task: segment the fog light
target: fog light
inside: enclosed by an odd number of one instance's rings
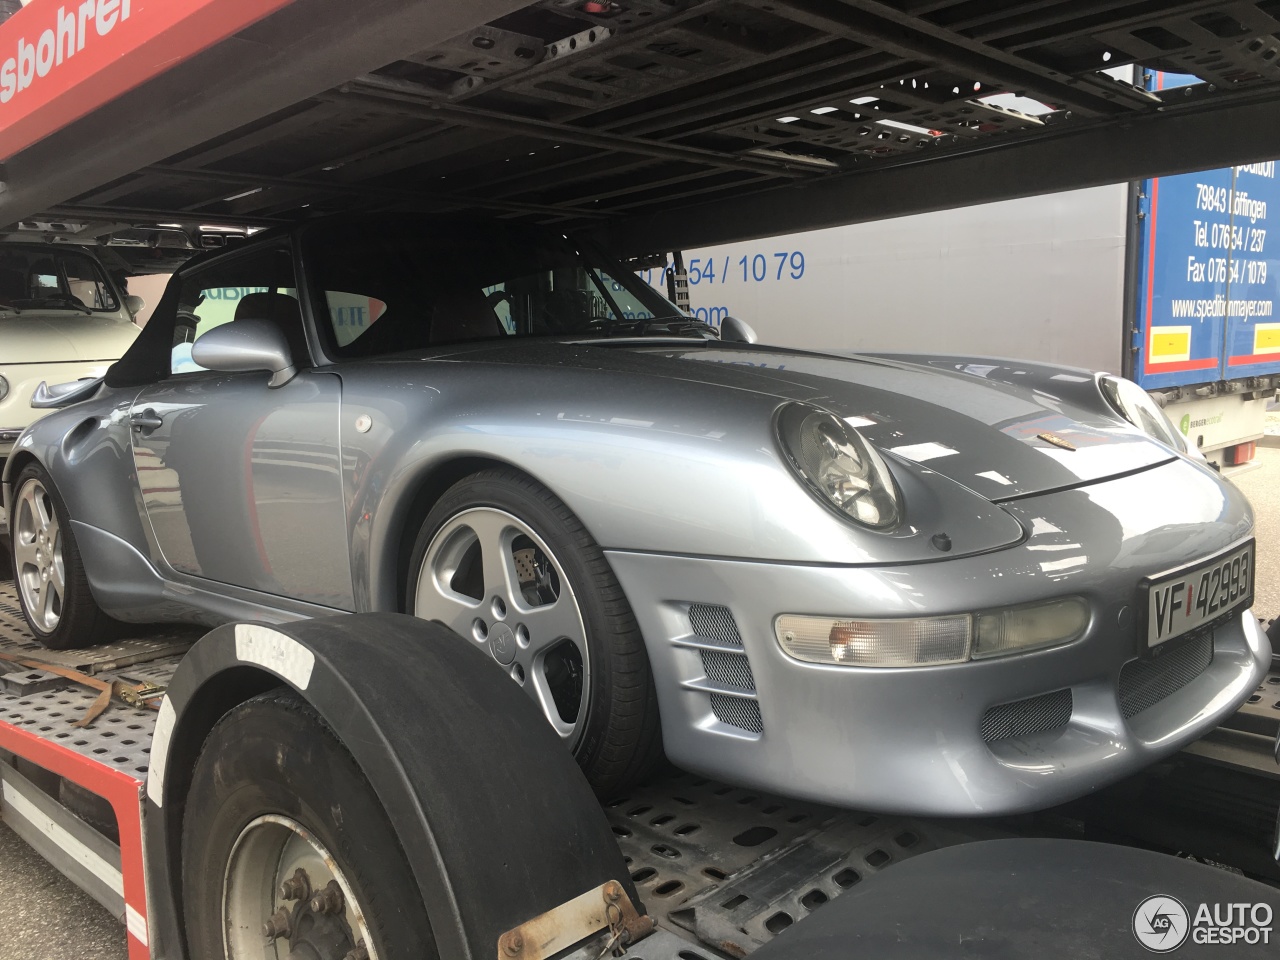
[[[785,651],[797,659],[808,662],[865,667],[901,667],[945,664],[962,662],[969,658],[972,617],[966,615],[905,619],[840,619],[793,615],[779,616],[775,624],[777,638]]]
[[[1061,645],[1073,641],[1082,635],[1089,622],[1089,607],[1082,598],[1066,598],[1048,602],[979,614],[975,616],[976,626],[972,655],[974,659],[985,658]]]

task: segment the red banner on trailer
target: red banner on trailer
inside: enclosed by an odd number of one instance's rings
[[[0,26],[0,160],[6,159],[112,100],[284,6],[293,0],[33,0]]]

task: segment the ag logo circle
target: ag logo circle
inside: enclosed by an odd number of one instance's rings
[[[1132,927],[1135,937],[1142,946],[1151,952],[1163,954],[1174,951],[1186,941],[1189,931],[1189,915],[1184,905],[1178,899],[1165,895],[1154,895],[1141,902],[1133,915]]]

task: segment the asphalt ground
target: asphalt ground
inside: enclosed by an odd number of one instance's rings
[[[0,821],[0,932],[0,960],[127,960],[124,931],[120,921],[55,871]],[[1234,476],[1233,481],[1254,504],[1258,549],[1254,612],[1263,619],[1280,618],[1280,447],[1258,447],[1258,468]],[[0,578],[9,579],[7,551],[0,551]]]

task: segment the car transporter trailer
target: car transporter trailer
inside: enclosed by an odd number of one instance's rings
[[[41,649],[26,631],[12,587],[0,584],[0,702],[0,770],[4,821],[64,874],[125,923],[131,959],[181,956],[171,810],[188,785],[182,775],[215,720],[241,699],[284,684],[303,696],[347,744],[360,744],[359,763],[398,824],[414,824],[400,835],[411,863],[424,865],[420,883],[440,896],[426,902],[441,955],[549,958],[585,939],[573,958],[595,958],[615,935],[647,960],[705,960],[746,956],[835,897],[904,860],[945,847],[1016,835],[1017,826],[875,815],[786,800],[677,772],[600,805],[534,706],[476,651],[438,627],[400,615],[354,615],[285,625],[228,625],[209,632],[161,631],[96,648],[60,652]],[[1280,728],[1280,666],[1278,661],[1254,697],[1223,730],[1189,749],[1217,770],[1280,779],[1271,756]],[[446,671],[456,680],[443,697],[414,694]],[[412,709],[419,720],[410,726],[397,722]],[[1260,844],[1253,869],[1271,853]]]
[[[233,242],[219,227],[266,227],[323,212],[377,208],[529,218],[579,232],[638,263],[695,246],[1280,156],[1280,13],[1271,2],[1035,2],[835,0],[474,0],[191,0],[33,0],[0,24],[0,226],[56,242],[60,235],[112,245],[141,272],[162,257],[166,224],[178,224],[196,247]],[[534,705],[474,648],[437,625],[376,611],[280,624],[228,623],[201,630],[149,628],[105,647],[44,651],[26,633],[12,588],[0,583],[0,767],[5,822],[125,923],[131,960],[197,960],[186,935],[204,907],[183,892],[207,883],[230,899],[253,895],[256,837],[274,837],[304,865],[269,893],[286,904],[260,928],[223,930],[227,943],[263,948],[286,937],[296,958],[359,960],[376,954],[368,943],[335,953],[351,892],[319,839],[268,817],[243,844],[218,833],[217,812],[187,802],[229,781],[279,791],[300,776],[336,797],[367,784],[381,809],[344,806],[336,836],[383,846],[387,903],[419,902],[417,954],[442,957],[679,959],[895,956],[909,923],[920,955],[975,923],[1017,953],[1121,955],[1136,944],[1129,926],[1107,916],[1109,892],[1062,880],[1088,869],[1137,890],[1235,902],[1245,881],[1225,871],[1124,847],[1035,838],[1028,823],[953,823],[832,810],[674,773],[602,806]],[[1280,667],[1231,721],[1177,759],[1239,788],[1235,816],[1261,841],[1230,850],[1231,862],[1276,880]],[[1115,80],[1104,69],[1131,64],[1200,75],[1206,84],[1157,93]],[[301,746],[311,739],[345,746],[351,764],[321,764]],[[1032,117],[986,99],[1012,91],[1051,108]],[[1167,848],[1148,822],[1122,825],[1137,842]],[[1203,836],[1182,846],[1210,859],[1222,848]],[[214,869],[190,853],[226,852]]]

